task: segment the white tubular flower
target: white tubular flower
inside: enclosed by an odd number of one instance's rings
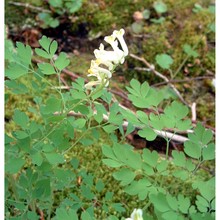
[[[102,83],[99,81],[92,81],[90,82],[86,84],[85,83],[85,88],[88,89],[92,89],[93,86],[99,85]]]
[[[125,220],[143,220],[142,214],[143,216],[143,211],[140,209],[134,209],[134,211],[132,213],[130,218],[126,218]]]
[[[100,67],[99,66],[100,63],[96,61],[92,60],[91,62],[91,66],[89,70],[88,69],[89,75],[87,76],[96,76],[97,78],[101,77],[102,78],[106,78],[107,75],[107,78],[111,78],[112,77],[112,73],[108,70],[104,68]]]
[[[101,43],[98,51],[97,48],[94,52],[96,58],[102,60],[103,62],[108,61],[112,62],[117,65],[117,64],[121,63],[121,65],[124,61],[124,55],[123,51],[119,49],[112,51],[108,51],[104,50],[104,45],[102,44]]]
[[[124,52],[124,56],[127,56],[128,54],[128,48],[126,44],[123,36],[125,32],[124,29],[120,29],[119,31],[115,30],[112,35],[113,37],[118,39]]]
[[[107,36],[103,39],[109,44],[110,44],[113,49],[113,51],[106,51],[103,44],[100,44],[100,45],[99,49],[94,50],[94,55],[95,53],[96,60],[92,60],[91,63],[90,69],[87,71],[89,72],[88,77],[93,76],[97,78],[97,80],[96,81],[92,81],[86,84],[84,88],[90,89],[94,86],[101,84],[107,86],[108,86],[109,82],[109,80],[112,76],[112,72],[113,72],[115,67],[120,63],[124,63],[125,58],[128,54],[128,49],[123,37],[124,33],[125,33],[123,28],[119,31],[114,31],[112,35],[111,36]],[[123,50],[119,49],[118,45],[118,41],[120,42],[122,49]]]
[[[115,68],[114,67],[113,63],[107,60],[96,59],[95,61],[98,65],[103,64],[105,66],[111,71]]]

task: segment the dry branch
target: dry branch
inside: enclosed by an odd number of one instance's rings
[[[189,139],[184,136],[172,133],[172,132],[165,131],[161,131],[154,129],[153,129],[156,134],[161,137],[171,139],[173,141],[180,142],[178,143],[183,143]],[[77,113],[73,111],[71,111],[66,115],[71,116],[82,116],[82,114],[81,113]],[[109,116],[104,114],[103,115],[103,120],[107,122],[109,120]],[[124,121],[122,125],[125,129],[128,127],[128,122],[126,121]],[[137,126],[135,127],[137,130],[142,129],[142,128]],[[60,112],[56,112],[53,114],[58,115],[60,114]],[[95,114],[96,114],[95,110],[94,113]],[[134,112],[134,116],[135,118],[135,114]],[[125,109],[127,109],[126,107]]]
[[[8,1],[9,4],[17,6],[29,8],[34,10],[42,12],[51,13],[51,11],[50,10],[42,9],[44,8],[34,6],[29,4],[30,3],[15,2],[10,1],[9,3]]]

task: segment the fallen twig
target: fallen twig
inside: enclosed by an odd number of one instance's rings
[[[51,13],[51,11],[46,9],[40,8],[42,7],[38,7],[28,4],[30,3],[15,2],[9,1],[11,2],[7,2],[12,5],[24,7],[32,9],[37,11]]]
[[[183,143],[188,140],[188,138],[184,136],[177,134],[175,134],[171,132],[165,131],[161,131],[154,129],[153,129],[155,133],[161,137],[168,139],[170,139],[177,142],[182,143]],[[82,116],[82,114],[81,113],[77,113],[73,111],[71,111],[66,115],[71,116]],[[107,122],[109,120],[109,116],[105,114],[103,114],[103,120]],[[125,128],[129,127],[128,126],[128,122],[126,121],[124,121],[122,125]],[[134,128],[138,129],[142,129],[141,127],[137,126]],[[53,114],[58,115],[60,114],[60,112],[56,112]],[[94,113],[95,114],[96,114],[95,110]],[[135,117],[135,112],[134,115]]]
[[[196,121],[196,104],[194,101],[191,107],[192,117],[191,119],[193,123],[194,122]]]

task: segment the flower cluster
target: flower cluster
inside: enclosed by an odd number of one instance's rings
[[[134,211],[132,213],[130,218],[126,218],[125,220],[143,220],[142,214],[143,216],[143,211],[140,209],[134,209]]]
[[[125,63],[124,62],[125,58],[128,54],[128,48],[123,37],[124,33],[125,33],[124,29],[120,29],[119,31],[115,30],[111,36],[106,36],[104,39],[107,43],[111,45],[113,51],[108,51],[104,49],[104,45],[102,44],[101,43],[99,49],[94,50],[94,55],[95,53],[96,60],[92,60],[91,63],[90,69],[87,71],[89,72],[88,77],[93,76],[97,78],[97,80],[96,81],[92,81],[86,84],[85,86],[87,89],[91,89],[92,87],[101,84],[105,84],[103,85],[108,86],[109,82],[109,80],[112,76],[112,73],[117,65]],[[120,43],[122,49],[119,49],[119,47],[118,43]]]

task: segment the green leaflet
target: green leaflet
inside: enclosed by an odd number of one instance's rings
[[[161,212],[166,212],[170,210],[170,208],[168,204],[166,199],[166,195],[165,195],[161,193],[156,194],[158,195],[152,194],[149,195],[150,200],[153,204],[155,208]]]
[[[29,121],[29,118],[25,113],[20,111],[21,110],[16,109],[14,112],[13,119],[16,124],[20,126],[24,129],[26,129],[28,125]]]
[[[46,104],[45,106],[41,106],[41,110],[43,114],[53,114],[57,111],[60,112],[62,103],[62,100],[58,99],[54,97],[51,97],[47,99]]]
[[[90,212],[84,211],[83,211],[81,215],[81,219],[84,220],[94,220],[94,218],[88,213]]]
[[[194,50],[192,48],[189,44],[184,44],[183,47],[184,52],[189,56],[191,56],[195,58],[199,56],[199,54]]]
[[[188,141],[187,140],[184,144],[184,152],[189,156],[193,158],[198,159],[201,157],[201,148],[199,144]]]
[[[120,213],[125,211],[125,209],[122,205],[121,203],[112,203],[111,206],[113,209]]]
[[[62,7],[62,0],[49,0],[49,4],[54,7]]]
[[[171,64],[172,66],[173,60],[169,55],[165,54],[158,54],[156,57],[156,61],[159,66],[164,69],[170,69]]]
[[[133,78],[130,82],[130,86],[132,87],[126,87],[130,94],[128,96],[129,98],[135,106],[141,108],[145,108],[156,107],[163,99],[163,94],[160,92],[150,87],[148,83],[146,82],[145,82],[142,84]]]
[[[25,162],[25,160],[21,158],[12,158],[8,160],[5,165],[5,172],[7,172],[11,174],[14,174],[20,171],[20,169],[24,166]]]
[[[45,75],[49,75],[56,74],[56,72],[54,68],[51,64],[47,63],[41,63],[37,64],[40,69]]]
[[[192,185],[194,189],[198,189],[201,194],[201,196],[205,198],[207,201],[211,202],[215,197],[215,179],[214,177],[209,180],[204,182],[205,181],[199,181],[192,184],[194,185]]]
[[[198,159],[207,160],[211,160],[215,158],[215,146],[213,142],[211,142],[213,138],[213,135],[211,130],[205,129],[199,122],[194,130],[194,133],[188,135],[189,140],[184,143],[184,150],[187,155],[193,158]]]
[[[105,185],[101,179],[99,179],[96,184],[95,186],[97,191],[100,192],[104,189]]]
[[[184,197],[183,195],[179,194],[177,197],[178,201],[179,209],[182,213],[187,214],[188,212],[188,210],[190,206],[190,201],[188,197]]]
[[[118,171],[113,173],[113,177],[117,180],[122,182],[120,184],[123,186],[127,185],[133,181],[136,175],[134,172],[127,168],[123,168]]]
[[[51,55],[49,54],[47,54],[49,53],[44,50],[37,48],[36,47],[35,51],[37,55],[47,59],[50,59],[51,57]]]
[[[54,216],[53,220],[59,220],[63,219],[68,220],[78,220],[78,216],[77,215],[76,210],[71,209],[67,210],[64,208],[58,207],[60,208],[56,209],[55,218]]]
[[[156,209],[163,217],[163,219],[169,220],[170,219],[179,219],[184,220],[182,213],[183,214],[188,214],[188,210],[193,206],[190,207],[190,201],[188,197],[184,197],[183,195],[179,194],[176,198],[172,196],[169,194],[166,195],[166,194],[160,192],[157,194],[150,194],[149,196],[150,200],[153,204]]]
[[[67,59],[67,55],[65,53],[61,52],[57,59],[55,61],[55,65],[60,71],[67,67],[69,65],[70,61],[71,60]]]
[[[25,46],[25,45],[19,42],[16,43],[17,49],[17,54],[21,62],[27,65],[31,64],[32,52],[32,50],[30,46],[29,45]]]
[[[176,166],[185,167],[186,163],[186,158],[184,153],[182,152],[178,152],[180,151],[173,150],[172,153],[173,158],[173,162]]]
[[[28,66],[21,65],[17,63],[10,63],[8,67],[5,71],[5,76],[13,80],[14,79],[16,79],[22,76],[27,74],[29,70],[28,67]]]
[[[82,191],[81,192],[84,198],[85,197],[87,199],[92,200],[95,196],[96,195],[92,192],[91,187],[85,185],[81,185],[81,189]]]
[[[140,200],[144,200],[147,196],[148,194],[151,190],[150,185],[151,187],[151,183],[146,178],[142,178],[144,179],[141,179],[137,181],[132,181],[131,184],[124,188],[124,191],[130,195],[138,195],[138,197]]]
[[[94,119],[99,123],[101,123],[103,120],[103,114],[107,115],[107,112],[104,106],[98,103],[95,103],[95,104],[96,113],[94,115]]]
[[[117,129],[118,127],[114,125],[110,124],[103,127],[103,128],[105,132],[110,133],[111,133]]]
[[[111,159],[102,159],[103,163],[110,167],[113,167],[114,168],[122,166],[122,163],[116,161]]]
[[[12,92],[15,94],[23,94],[28,93],[28,89],[24,84],[16,82],[15,80],[7,80],[6,79],[5,84],[8,88],[12,89]]]
[[[45,156],[49,163],[53,165],[57,165],[61,163],[61,164],[65,162],[63,155],[62,155],[58,153],[44,153]]]
[[[37,152],[30,155],[30,156],[32,160],[32,163],[38,165],[36,166],[40,166],[41,165],[43,161],[43,157],[41,153],[39,152]]]
[[[167,106],[164,110],[164,113],[172,118],[175,118],[176,120],[180,120],[187,116],[187,115],[189,111],[187,107],[181,103],[177,102],[178,101],[174,101],[170,104],[172,105]]]
[[[156,167],[159,156],[157,152],[156,151],[152,151],[152,152],[148,149],[145,148],[143,151],[142,158],[144,162],[148,164],[152,167]]]
[[[154,139],[158,136],[157,135],[154,131],[154,130],[148,127],[147,127],[143,128],[144,129],[138,131],[138,134],[142,137],[147,139],[145,140],[151,141],[156,140]]]
[[[214,160],[215,158],[215,144],[213,143],[211,143],[207,145],[208,146],[204,148],[202,153],[204,161],[205,160]]]
[[[67,2],[66,1],[65,5],[70,12],[70,13],[74,13],[80,9],[82,5],[82,0],[72,0]]]
[[[155,2],[154,2],[153,6],[156,12],[160,14],[163,13],[167,12],[167,5],[162,1],[157,1]]]
[[[114,144],[113,149],[107,146],[103,146],[102,149],[104,155],[112,159],[103,159],[102,161],[107,165],[111,167],[119,167],[123,165],[126,165],[134,169],[141,169],[142,163],[140,154],[137,152],[133,151],[130,145],[126,145]]]

